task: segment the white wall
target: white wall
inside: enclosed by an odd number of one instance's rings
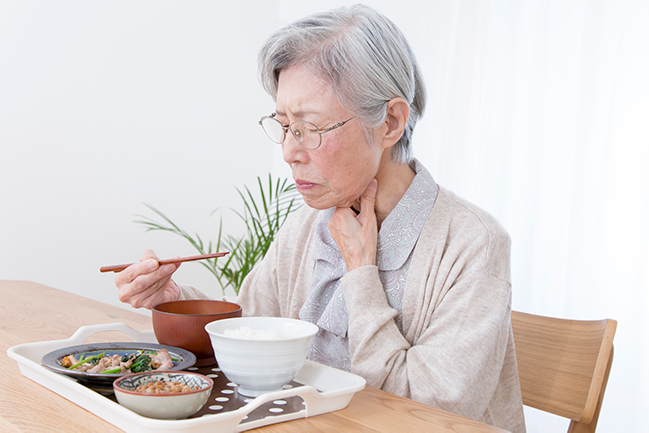
[[[169,214],[184,228],[215,237],[218,217],[207,217],[214,208],[240,205],[233,188],[269,172],[287,174],[278,151],[270,146],[255,123],[274,106],[257,83],[255,60],[258,46],[279,21],[290,21],[311,12],[353,2],[288,0],[232,2],[191,1],[65,2],[0,2],[0,278],[32,280],[118,305],[111,276],[98,273],[101,265],[137,260],[141,250],[152,246],[163,257],[195,253],[185,241],[163,233],[146,233],[132,222],[135,213],[148,213],[142,202],[151,203]],[[492,212],[512,234],[514,308],[534,313],[582,319],[610,317],[619,321],[614,362],[598,432],[642,432],[644,408],[649,404],[649,379],[644,371],[649,353],[647,309],[649,288],[649,178],[649,80],[648,3],[643,0],[433,0],[372,0],[367,2],[393,19],[406,33],[420,61],[428,85],[429,107],[415,134],[415,152],[441,184]],[[177,278],[217,294],[212,277],[197,264],[184,264]],[[565,432],[567,423],[528,410],[528,432]]]
[[[0,194],[2,211],[0,229],[0,278],[32,280],[118,305],[112,275],[97,272],[101,265],[137,261],[142,250],[152,246],[161,257],[197,254],[186,241],[169,234],[147,233],[132,221],[138,213],[153,215],[142,203],[156,205],[184,228],[213,239],[217,236],[218,216],[208,216],[217,206],[240,208],[235,189],[272,170],[272,149],[256,122],[272,109],[272,103],[260,87],[256,75],[256,52],[271,25],[276,21],[277,7],[271,2],[254,1],[254,14],[246,2],[113,1],[109,2],[64,1],[0,2]],[[179,278],[209,290],[217,290],[213,277],[197,263],[183,265]],[[236,224],[231,213],[224,216]]]

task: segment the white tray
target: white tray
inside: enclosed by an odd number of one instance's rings
[[[137,342],[157,343],[153,330],[138,331],[123,323],[113,323],[80,327],[69,339],[20,344],[7,349],[8,356],[16,360],[23,375],[82,407],[126,432],[144,432],[148,433],[171,432],[238,432],[285,421],[313,416],[345,408],[355,393],[363,389],[366,382],[362,377],[307,360],[295,379],[301,386],[274,392],[267,393],[255,398],[239,409],[201,417],[181,420],[161,420],[144,417],[137,414],[66,376],[54,372],[41,365],[41,360],[44,355],[54,350],[70,346],[83,344],[88,337],[95,333],[109,331],[119,331],[127,335]],[[265,403],[297,396],[304,400],[304,409],[297,412],[282,414],[239,424],[249,413]]]

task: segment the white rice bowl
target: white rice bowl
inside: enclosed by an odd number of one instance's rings
[[[314,336],[318,330],[317,326],[309,322],[293,319],[270,317],[240,317],[218,320],[204,326],[210,338],[219,367],[228,379],[237,384],[239,394],[251,397],[255,397],[264,393],[279,390],[286,384],[292,381],[303,366]]]

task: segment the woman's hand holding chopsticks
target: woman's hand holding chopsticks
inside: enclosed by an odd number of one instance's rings
[[[118,299],[122,302],[128,303],[133,307],[150,309],[158,303],[177,300],[180,295],[180,290],[172,278],[173,273],[180,267],[181,263],[159,264],[160,260],[152,250],[146,250],[141,255],[140,262],[132,264],[115,276],[115,283],[119,289]]]

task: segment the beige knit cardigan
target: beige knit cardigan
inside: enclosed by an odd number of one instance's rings
[[[481,209],[440,187],[439,196],[417,242],[409,268],[403,302],[403,335],[392,320],[398,313],[388,304],[376,266],[366,266],[347,273],[341,281],[349,317],[348,333],[352,372],[366,378],[368,385],[514,432],[525,432],[522,402],[511,325],[510,238],[495,219]],[[238,300],[246,316],[278,316],[296,318],[309,293],[313,269],[313,229],[319,211],[304,206],[288,218],[265,257],[244,281]],[[183,286],[181,298],[202,296],[196,291]]]

